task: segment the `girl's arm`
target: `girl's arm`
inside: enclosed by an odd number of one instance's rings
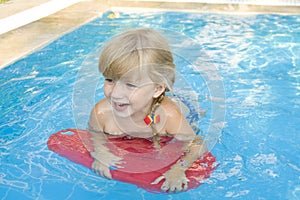
[[[167,123],[170,125],[169,130],[167,129],[168,133],[171,132],[177,140],[185,142],[182,151],[183,149],[184,154],[178,162],[174,164],[174,167],[179,167],[187,169],[200,157],[204,154],[207,150],[205,143],[200,135],[196,135],[191,127],[187,121],[181,114],[181,113],[176,112],[171,114],[173,115],[168,119]]]
[[[179,192],[188,188],[188,180],[186,176],[185,171],[201,156],[207,151],[206,148],[205,144],[201,142],[197,142],[198,139],[196,139],[190,143],[186,142],[184,146],[185,150],[185,151],[184,155],[174,164],[171,166],[169,170],[165,172],[162,176],[158,177],[152,184],[157,184],[161,181],[164,180],[163,185],[162,183],[161,189],[164,191],[175,192]],[[199,139],[199,141],[202,141],[202,139]]]
[[[103,124],[105,119],[99,110],[99,105],[96,105],[93,109],[91,113],[90,118],[88,125],[88,129],[91,135],[91,139],[93,146],[93,150],[90,152],[92,157],[94,158],[94,163],[93,161],[92,167],[93,171],[99,175],[110,179],[112,178],[109,169],[113,169],[118,166],[117,165],[121,163],[121,158],[117,156],[110,152],[110,151],[104,144],[108,142],[107,135],[104,133],[103,128]]]
[[[162,185],[161,189],[165,191],[176,192],[187,189],[188,185],[188,179],[186,178],[185,171],[201,156],[207,151],[206,146],[203,141],[201,136],[196,135],[191,127],[185,118],[178,109],[171,104],[167,106],[163,106],[167,117],[166,122],[165,128],[167,133],[172,134],[178,140],[184,142],[183,150],[184,154],[174,165],[172,165],[170,169],[161,176],[156,179],[152,184],[158,184],[161,180],[166,179]]]

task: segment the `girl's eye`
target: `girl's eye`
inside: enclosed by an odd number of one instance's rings
[[[137,86],[137,85],[130,83],[126,83],[126,87],[127,86],[131,88],[136,88]]]
[[[108,78],[106,78],[105,81],[109,83],[113,83],[113,80]]]

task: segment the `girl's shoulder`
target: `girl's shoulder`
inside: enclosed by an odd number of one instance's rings
[[[96,103],[94,108],[99,111],[103,111],[107,110],[111,108],[110,104],[107,98],[105,98]]]
[[[167,97],[161,102],[161,108],[162,108],[165,115],[165,117],[166,115],[164,128],[168,134],[175,134],[177,135],[179,133],[184,135],[189,134],[193,135],[194,133],[188,122],[185,118],[183,113],[183,109],[181,104],[179,104],[171,99]]]
[[[93,107],[90,117],[89,124],[89,126],[90,126],[97,130],[102,131],[108,118],[110,118],[111,112],[111,107],[109,102],[106,98],[101,100]]]
[[[165,97],[161,103],[161,105],[164,110],[164,111],[168,117],[168,115],[174,116],[178,115],[182,115],[181,109],[180,106],[171,99],[169,97]]]
[[[101,100],[95,105],[94,110],[95,113],[98,119],[99,120],[103,121],[104,123],[106,119],[111,119],[112,112],[112,108],[108,99],[106,98],[105,98]]]

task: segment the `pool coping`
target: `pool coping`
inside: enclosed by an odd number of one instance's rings
[[[0,70],[8,65],[38,49],[39,49],[61,36],[92,20],[108,10],[131,10],[142,11],[146,9],[150,11],[164,11],[168,10],[194,12],[213,12],[224,13],[247,14],[267,13],[290,14],[300,14],[300,6],[268,6],[256,5],[234,4],[213,4],[193,2],[186,3],[178,2],[148,1],[139,1],[123,0],[119,1],[115,0],[104,2],[104,0],[73,0],[74,4],[58,10],[53,13],[43,17],[39,12],[40,19],[34,17],[32,22],[25,25],[23,24],[19,27],[0,35]]]
[[[1,10],[0,15],[0,35],[15,29],[32,22],[48,16],[81,1],[82,0],[41,0],[29,1],[29,4],[25,4],[20,0],[14,0],[13,4],[9,2],[0,5],[6,8]]]

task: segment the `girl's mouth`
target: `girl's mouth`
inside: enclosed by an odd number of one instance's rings
[[[124,111],[126,109],[128,109],[126,108],[130,105],[127,103],[121,103],[113,102],[113,108],[114,106],[115,110],[120,111]]]

